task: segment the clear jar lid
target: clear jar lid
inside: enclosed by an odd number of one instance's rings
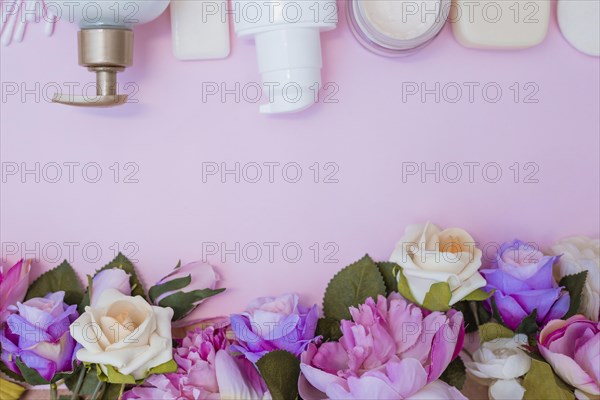
[[[446,22],[450,11],[451,0],[348,0],[347,5],[347,18],[352,31],[357,40],[367,49],[376,54],[384,56],[402,56],[410,54],[431,42],[439,33]]]

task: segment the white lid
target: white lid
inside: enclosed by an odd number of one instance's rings
[[[559,25],[563,35],[568,42],[578,50],[586,54],[594,56],[600,56],[600,0],[559,0],[557,11]]]

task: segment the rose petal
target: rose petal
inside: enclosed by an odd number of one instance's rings
[[[505,295],[499,291],[494,292],[494,298],[501,317],[506,326],[513,330],[517,328],[524,318],[526,318],[529,314],[525,312],[518,302],[512,297],[508,295]]]
[[[488,391],[490,400],[515,400],[522,399],[525,391],[521,384],[514,379],[499,379],[490,386]]]
[[[469,400],[459,391],[454,387],[449,385],[442,381],[438,380],[430,383],[418,392],[411,396],[406,399],[409,400],[433,400],[431,399],[440,400]]]
[[[94,276],[91,291],[90,305],[94,307],[98,305],[98,301],[101,295],[105,290],[110,289],[116,290],[122,294],[127,296],[131,296],[130,276],[124,270],[116,268],[113,268],[101,271]]]
[[[221,398],[226,399],[241,399],[239,400],[261,398],[262,394],[257,392],[248,381],[242,372],[235,360],[228,354],[226,350],[221,350],[216,353],[215,366],[217,379]]]

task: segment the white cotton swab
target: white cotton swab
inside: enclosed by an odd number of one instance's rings
[[[22,6],[19,12],[15,30],[13,37],[13,40],[18,43],[23,41],[24,36],[25,32],[25,28],[27,24],[27,22],[25,19],[24,10]]]
[[[0,32],[2,32],[5,26],[8,19],[9,19],[12,14],[10,14],[6,11],[4,10],[9,10],[7,9],[12,8],[16,0],[8,0],[3,3],[5,3],[2,7],[2,14],[0,18]]]
[[[1,39],[2,45],[7,46],[10,44],[12,38],[15,25],[17,21],[19,12],[11,14],[8,21],[4,31],[2,33]],[[17,0],[15,4],[17,10],[21,7],[22,0]]]

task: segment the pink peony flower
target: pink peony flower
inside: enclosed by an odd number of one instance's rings
[[[229,347],[231,343],[227,336],[227,329],[210,327],[205,329],[195,329],[188,334],[174,350],[174,359],[179,367],[177,372],[161,375],[153,375],[148,378],[143,386],[135,387],[124,394],[123,399],[169,399],[188,400],[211,399],[262,399],[266,393],[266,387],[255,366],[243,357],[234,357],[229,354]]]
[[[31,260],[21,260],[7,270],[4,268],[0,268],[0,326],[2,326],[6,321],[10,313],[8,307],[24,300],[29,284],[29,275],[31,267]]]
[[[392,293],[388,298],[379,295],[377,302],[370,298],[357,308],[350,308],[353,321],[342,321],[341,328],[343,335],[338,342],[328,342],[318,346],[311,343],[300,359],[302,373],[299,389],[304,399],[329,397],[350,399],[373,398],[400,399],[417,398],[447,399],[464,399],[458,390],[438,380],[451,361],[458,356],[463,344],[464,336],[463,315],[453,309],[446,314],[439,312],[428,312],[409,302],[396,293]]]
[[[540,333],[538,340],[539,348],[542,355],[551,365],[556,373],[569,384],[576,388],[576,395],[578,399],[594,398],[600,396],[600,323],[587,320],[583,315],[576,315],[566,320],[554,320],[549,322]]]

